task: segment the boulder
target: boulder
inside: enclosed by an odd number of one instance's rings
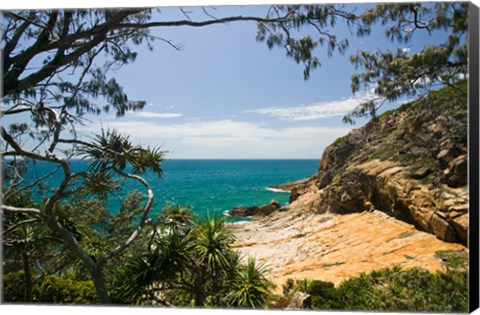
[[[298,199],[298,198],[300,195],[298,191],[297,187],[293,187],[290,192],[289,201],[289,203],[291,203]]]
[[[274,199],[269,203],[260,207],[258,206],[254,206],[248,207],[240,206],[236,207],[231,210],[228,211],[228,214],[233,217],[242,217],[253,216],[258,215],[267,216],[274,212],[274,211],[278,210],[283,207],[279,204],[279,202]]]
[[[442,150],[438,153],[437,158],[439,161],[442,168],[444,168],[455,158],[459,156],[462,152],[462,150],[456,147],[451,147]]]
[[[281,208],[281,206],[278,201],[277,202],[274,198],[270,203],[260,207],[259,212],[259,214],[266,216],[270,215],[272,213],[277,210]]]
[[[243,217],[252,216],[258,214],[260,210],[261,209],[257,206],[248,207],[238,206],[229,211],[228,214],[233,217]]]
[[[424,166],[420,167],[419,167],[412,171],[410,178],[419,180],[424,178],[430,174],[432,173],[432,169],[428,167]]]
[[[286,309],[289,310],[293,310],[310,309],[312,308],[311,303],[311,296],[305,293],[301,292],[296,292],[291,299],[289,304]]]
[[[468,162],[467,155],[462,155],[449,162],[447,169],[445,169],[444,174],[445,175],[444,180],[450,187],[459,187],[463,186],[467,184],[468,172]]]
[[[457,233],[458,238],[464,243],[467,243],[468,235],[469,217],[468,213],[464,213],[464,214],[458,216],[454,218],[451,222],[451,224]]]
[[[430,222],[433,228],[433,232],[438,238],[448,242],[453,242],[457,241],[456,233],[454,229],[444,217],[441,213],[442,212],[436,212],[432,217]]]

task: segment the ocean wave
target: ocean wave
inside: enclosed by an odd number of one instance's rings
[[[266,190],[273,192],[285,193],[289,193],[291,191],[279,189],[278,188],[266,187]]]

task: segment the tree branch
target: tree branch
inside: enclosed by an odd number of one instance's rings
[[[29,26],[34,23],[32,21],[35,17],[35,11],[30,11],[28,18],[26,19],[18,15],[14,15],[15,18],[20,18],[24,21],[21,26],[17,28],[12,38],[7,42],[3,51],[4,62],[3,66],[4,71],[6,71],[10,68],[11,62],[10,55],[17,45],[21,37]],[[5,11],[4,14],[8,15],[9,12]],[[10,12],[12,15],[14,14]]]
[[[1,205],[1,209],[8,212],[15,213],[22,213],[29,214],[36,217],[42,218],[43,216],[42,212],[39,209],[35,208],[24,208],[16,207],[5,205]]]
[[[57,166],[55,169],[47,173],[43,176],[42,176],[33,182],[17,190],[13,190],[13,192],[13,194],[17,194],[22,191],[30,188],[36,185],[48,177],[52,175],[60,169],[60,166]],[[5,194],[6,198],[9,194],[12,194],[12,192],[9,191],[12,189],[13,189],[21,183],[22,182],[17,182],[19,183],[9,186]]]
[[[153,205],[154,199],[154,195],[152,190],[150,186],[146,180],[141,177],[137,175],[129,174],[123,172],[115,168],[113,170],[118,174],[126,178],[133,179],[140,182],[145,188],[147,190],[148,198],[147,204],[145,205],[141,219],[136,228],[125,242],[114,249],[104,256],[98,259],[97,263],[100,267],[104,265],[106,261],[119,254],[127,248],[130,244],[134,242],[141,232],[146,225],[151,223],[153,221],[148,218],[149,213]]]
[[[32,223],[38,220],[37,219],[35,216],[35,218],[27,219],[14,224],[9,227],[6,230],[2,231],[2,234],[5,234],[9,232],[19,226],[25,224]]]
[[[258,22],[263,23],[269,23],[284,22],[288,20],[289,13],[284,16],[276,18],[264,18],[252,16],[239,16],[220,18],[211,20],[201,21],[182,20],[176,21],[164,21],[145,23],[142,24],[138,23],[121,23],[116,26],[116,28],[125,28],[142,29],[154,27],[169,27],[180,26],[201,27],[218,24],[224,24],[229,22],[250,21]]]
[[[0,130],[2,138],[14,149],[14,152],[3,152],[2,155],[5,156],[9,156],[16,155],[31,158],[31,159],[45,161],[57,163],[61,163],[61,160],[57,157],[53,155],[47,156],[43,156],[34,152],[26,151],[20,147],[20,145],[15,141],[11,135],[7,133],[4,127],[2,126]]]

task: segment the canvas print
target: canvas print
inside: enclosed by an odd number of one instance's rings
[[[470,15],[479,8],[468,2],[371,3],[161,7],[151,8],[32,9],[2,10],[1,44],[2,54],[1,148],[2,178],[2,304],[114,305],[193,308],[441,312],[467,313],[472,307],[468,281],[471,253],[479,253],[469,246],[470,218],[470,206],[468,172],[469,151],[468,134]]]

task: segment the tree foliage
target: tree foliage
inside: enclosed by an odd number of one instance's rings
[[[253,308],[266,307],[272,296],[270,292],[272,285],[265,277],[265,269],[250,258],[244,266],[240,261],[239,254],[233,251],[231,247],[234,241],[233,236],[229,230],[224,217],[208,217],[203,219],[179,221],[173,221],[164,229],[155,234],[151,252],[134,258],[125,268],[115,281],[116,290],[115,295],[119,302],[126,303],[149,303],[153,301],[162,305],[205,306],[233,306]],[[179,206],[167,205],[161,217],[178,217]],[[181,212],[186,212],[188,208],[183,208]]]
[[[23,280],[25,276],[23,271],[4,274],[3,280],[4,285],[3,290],[3,301],[11,303],[14,302],[29,302],[50,303],[73,304],[83,305],[86,304],[94,304],[98,303],[98,298],[92,281],[76,281],[59,277],[58,276],[50,275],[40,278],[32,288],[32,300],[26,300],[21,293],[25,291],[25,283]]]
[[[330,28],[334,28],[339,20],[346,23],[348,27],[355,29],[357,35],[362,36],[366,35],[370,33],[370,29],[368,25],[362,23],[358,16],[352,12],[345,9],[344,6],[326,5],[280,5],[271,7],[267,14],[267,18],[275,20],[281,19],[280,21],[265,23],[258,23],[257,41],[265,42],[269,48],[278,47],[285,49],[286,56],[296,62],[304,64],[304,80],[310,78],[310,72],[321,65],[316,53],[316,49],[325,45],[327,50],[327,55],[331,57],[336,50],[343,55],[348,47],[348,40],[344,38],[338,38]],[[313,30],[305,35],[301,35],[301,30],[309,28]],[[283,16],[289,17],[284,19],[280,18]]]
[[[16,294],[18,301],[35,301],[35,289],[44,277],[53,275],[74,281],[85,281],[91,279],[91,271],[81,258],[77,256],[58,234],[48,228],[40,218],[31,218],[27,215],[6,212],[3,219],[4,229],[2,236],[4,252],[3,259],[4,263],[3,268],[5,274],[20,272],[23,279],[22,291]],[[101,200],[89,199],[86,195],[57,205],[54,210],[57,220],[71,232],[85,253],[96,262],[110,252],[113,247],[124,243],[125,236],[130,234],[136,227],[144,209],[144,195],[137,191],[132,191],[125,199],[117,213],[112,213],[106,209],[104,204]],[[144,252],[148,245],[148,233],[144,233],[138,237],[137,241],[126,249],[120,255],[114,256],[104,263],[104,268],[111,271],[106,273],[107,278],[111,277],[111,273],[120,265],[123,259],[133,256],[138,252]],[[11,198],[5,201],[10,205],[17,207],[28,205],[41,208],[41,206],[31,201],[32,195],[24,193],[21,197]]]
[[[453,86],[453,83],[466,78],[468,74],[468,44],[466,40],[468,25],[468,3],[454,2],[440,2],[432,4],[409,3],[391,4],[379,4],[363,13],[361,17],[363,23],[370,26],[380,23],[385,29],[385,34],[388,39],[399,44],[406,45],[411,42],[415,32],[427,32],[431,34],[437,31],[445,31],[449,33],[444,42],[438,45],[427,46],[420,52],[409,53],[409,49],[405,47],[392,51],[359,51],[350,57],[351,62],[358,68],[363,68],[365,72],[353,74],[351,87],[353,92],[357,92],[362,88],[374,88],[376,97],[361,104],[351,113],[344,117],[344,122],[353,123],[355,118],[368,116],[375,117],[378,109],[386,100],[393,101],[405,96],[409,97],[425,95],[425,92],[436,86]]]

